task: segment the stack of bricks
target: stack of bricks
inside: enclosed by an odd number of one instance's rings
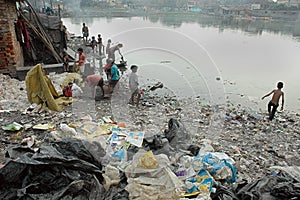
[[[0,0],[0,73],[8,73],[13,74],[17,66],[18,67],[22,67],[24,63],[23,58],[22,51],[19,42],[17,41],[15,29],[15,23],[17,19],[16,2],[13,0]]]

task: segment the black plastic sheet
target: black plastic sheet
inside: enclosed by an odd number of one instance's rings
[[[121,185],[112,187],[106,192],[102,186],[103,182],[101,159],[106,153],[99,144],[76,139],[69,139],[56,142],[47,143],[43,143],[36,152],[29,148],[18,146],[11,147],[7,153],[12,160],[7,163],[4,167],[0,169],[0,199],[50,199],[54,200],[63,199],[107,199],[107,197],[122,199],[126,199],[128,195],[124,188],[126,185],[126,176]]]
[[[276,173],[270,174],[263,177],[248,184],[247,181],[242,181],[235,185],[234,187],[230,188],[221,187],[217,188],[217,192],[211,196],[213,200],[218,199],[234,200],[238,199],[243,200],[296,200],[300,199],[300,182],[298,181],[299,177],[291,176],[291,173],[281,172],[277,174]]]
[[[184,126],[179,120],[172,118],[171,118],[168,123],[168,130],[165,131],[165,135],[168,140],[170,144],[173,148],[178,149],[187,150],[191,143],[191,137],[190,135]]]

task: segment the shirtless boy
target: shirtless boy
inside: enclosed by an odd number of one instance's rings
[[[283,84],[282,82],[278,82],[277,85],[277,89],[275,89],[269,93],[262,97],[262,99],[263,99],[268,96],[272,94],[273,93],[272,99],[271,100],[268,104],[269,120],[271,120],[273,119],[278,106],[279,106],[279,101],[281,96],[282,97],[282,101],[281,110],[283,110],[284,102],[284,94],[282,90],[281,89],[283,88]]]

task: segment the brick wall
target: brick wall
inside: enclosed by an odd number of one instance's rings
[[[23,57],[22,50],[18,41],[17,41],[14,22],[15,22],[17,18],[15,2],[14,1],[0,0],[0,73],[14,73],[16,67],[21,67],[24,65],[24,61]]]

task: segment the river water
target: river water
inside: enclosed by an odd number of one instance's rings
[[[300,68],[300,27],[298,22],[284,22],[249,20],[216,19],[201,17],[162,17],[156,16],[151,18],[145,17],[119,18],[64,18],[63,22],[70,33],[81,35],[82,22],[86,23],[90,30],[90,37],[101,33],[105,46],[108,39],[111,39],[113,43],[120,42],[125,45],[121,50],[129,66],[135,64],[139,66],[139,73],[141,84],[152,79],[161,81],[177,95],[182,97],[199,96],[213,103],[223,103],[229,100],[236,104],[240,104],[250,107],[255,110],[264,109],[268,101],[259,99],[264,95],[274,89],[278,81],[284,81],[285,103],[285,109],[299,112],[300,108],[300,96],[298,92]]]

